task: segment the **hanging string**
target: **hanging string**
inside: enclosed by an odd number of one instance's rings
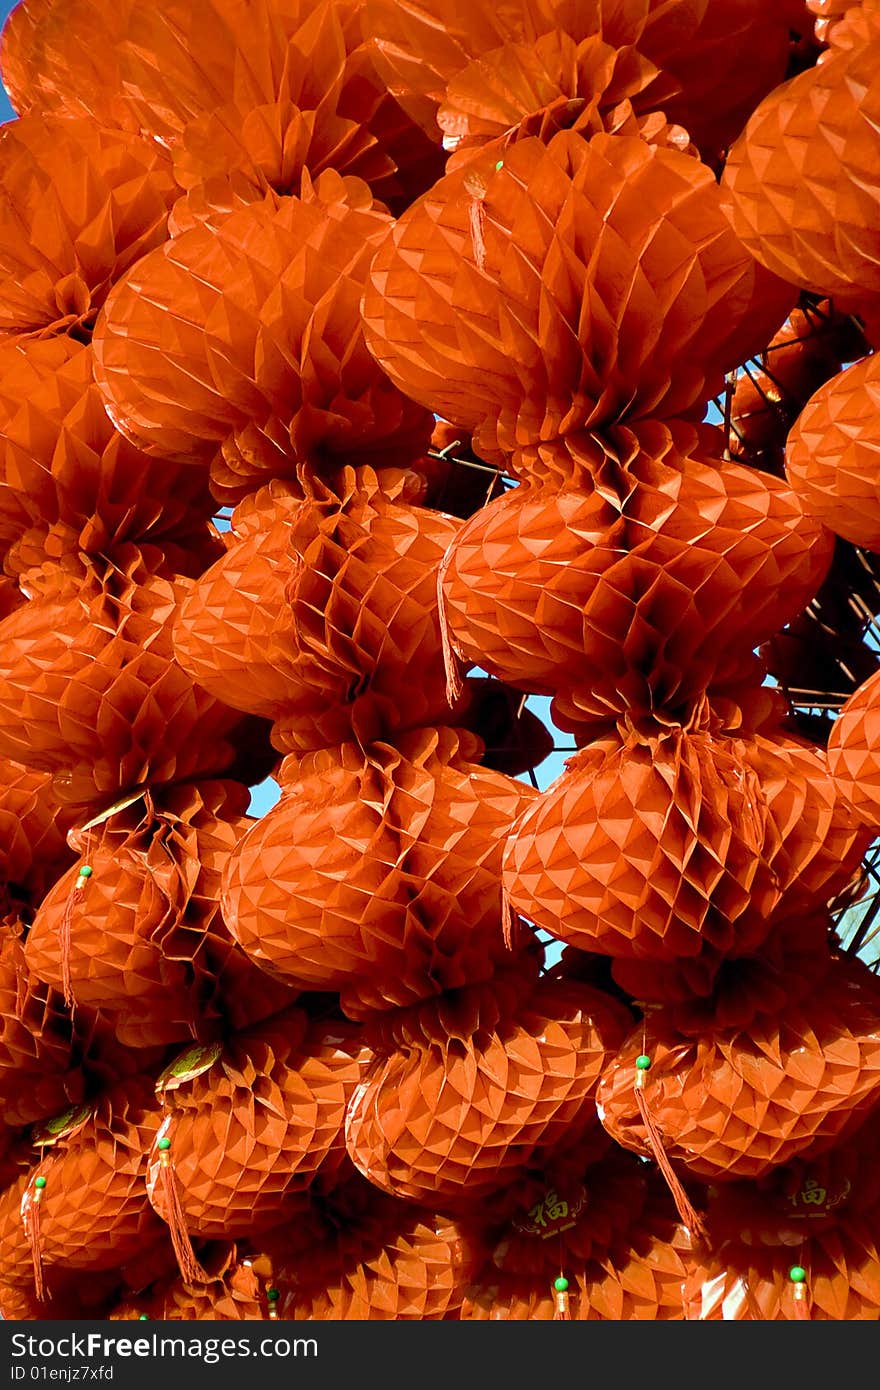
[[[646,1075],[651,1065],[651,1059],[643,1052],[636,1060],[636,1074],[634,1086],[636,1102],[646,1131],[648,1142],[658,1167],[666,1182],[682,1222],[693,1237],[708,1243],[708,1233],[702,1219],[693,1206],[666,1152],[662,1137],[651,1112],[644,1090]]]
[[[190,1284],[210,1282],[210,1277],[200,1264],[194,1252],[186,1225],[185,1213],[171,1156],[171,1139],[162,1136],[158,1141],[160,1177],[162,1183],[165,1211],[165,1220],[168,1225],[174,1251],[183,1281]]]

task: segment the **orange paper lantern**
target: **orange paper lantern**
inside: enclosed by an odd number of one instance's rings
[[[501,929],[500,863],[504,836],[515,816],[536,795],[529,786],[475,764],[480,748],[474,737],[446,728],[416,730],[399,737],[396,746],[343,744],[281,765],[282,800],[241,839],[224,873],[222,903],[228,927],[249,956],[264,968],[303,989],[339,989],[344,1010],[352,1016],[403,1005],[488,977],[507,953]]]

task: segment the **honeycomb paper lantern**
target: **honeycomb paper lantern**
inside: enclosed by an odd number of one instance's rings
[[[445,719],[449,714],[436,585],[438,564],[461,523],[444,514],[403,504],[358,485],[370,477],[346,471],[338,491],[320,490],[299,505],[283,485],[276,484],[232,516],[238,532],[226,556],[203,575],[182,607],[175,629],[175,651],[181,664],[195,680],[220,699],[275,719],[274,745],[285,751],[311,751],[357,736],[363,742]],[[255,658],[263,679],[257,688],[253,679]],[[410,679],[413,668],[421,673],[417,684]]]
[[[658,427],[621,443],[627,450],[620,465],[606,461],[595,488],[586,480],[581,489],[521,486],[490,503],[467,521],[444,557],[441,582],[444,615],[454,650],[463,658],[524,689],[556,694],[556,721],[605,719],[630,709],[677,708],[731,669],[808,602],[832,562],[832,538],[807,517],[787,485],[734,464],[717,465],[704,457],[699,432]]]
[[[127,133],[105,129],[88,120],[67,120],[30,115],[7,124],[0,135],[0,328],[8,332],[70,333],[87,337],[110,288],[135,261],[166,238],[168,212],[176,190],[167,158],[156,144]]]
[[[220,772],[232,763],[236,752],[229,736],[241,718],[199,689],[172,659],[171,630],[178,604],[192,584],[181,577],[173,582],[148,573],[141,554],[134,547],[117,563],[90,561],[76,573],[47,577],[47,590],[3,621],[0,666],[0,752],[35,769],[53,773],[55,790],[69,803],[107,802],[140,785]]]
[[[731,194],[730,212],[734,227],[746,246],[769,269],[796,284],[822,294],[851,290],[854,285],[875,295],[880,288],[880,263],[876,227],[880,182],[877,177],[877,108],[880,92],[876,78],[880,15],[865,9],[859,41],[850,48],[830,50],[824,61],[777,88],[761,102],[730,152],[722,182]]]
[[[446,1205],[474,1201],[504,1186],[528,1164],[578,1141],[595,1122],[594,1087],[626,1022],[626,1012],[616,1000],[587,986],[553,981],[539,986],[515,1010],[504,1012],[496,982],[466,989],[456,1012],[465,1022],[451,1043],[444,1022],[452,1015],[441,1002],[424,1006],[402,1036],[398,1050],[379,1054],[350,1103],[346,1120],[346,1144],[353,1163],[373,1184],[399,1197],[420,1202],[431,1198]]]
[[[44,1119],[83,1099],[86,1087],[72,1021],[61,992],[39,980],[28,967],[25,952],[25,928],[6,918],[0,930],[0,1095],[4,1125],[20,1126]]]
[[[877,365],[872,355],[833,377],[809,400],[791,432],[786,449],[786,475],[808,511],[837,534],[856,545],[876,552],[880,547],[880,437],[875,425],[880,392]]]
[[[632,1035],[600,1081],[597,1098],[601,1120],[614,1139],[638,1152],[650,1153],[634,1090],[636,1056],[646,1054],[651,1062],[645,1084],[645,1097],[670,1160],[699,1177],[721,1180],[762,1176],[775,1166],[805,1154],[819,1154],[852,1131],[878,1102],[880,993],[873,976],[861,962],[835,961],[807,997],[788,1001],[774,1014],[755,1016],[746,1027],[717,1028],[690,1036],[678,1028],[674,1005],[651,1013]]]
[[[119,1040],[130,1045],[180,1042],[214,1032],[227,1015],[227,1004],[242,1017],[262,994],[265,1013],[290,995],[251,966],[229,937],[219,913],[220,874],[240,835],[253,823],[245,814],[247,790],[236,782],[205,783],[171,788],[157,801],[148,793],[76,836],[81,861],[62,877],[41,903],[28,936],[26,955],[33,973],[67,991],[78,1005],[92,1005],[113,1021]]]
[[[223,874],[223,914],[235,939],[256,963],[302,989],[339,989],[344,1009],[350,1014],[404,1005],[488,977],[509,952],[503,938],[500,869],[504,835],[517,814],[536,794],[525,784],[475,764],[480,748],[474,737],[445,728],[419,730],[399,737],[396,747],[378,743],[363,749],[350,744],[284,762],[280,774],[282,800],[241,839]]]
[[[47,1177],[40,1206],[39,1244],[48,1290],[52,1288],[52,1266],[89,1271],[111,1270],[164,1238],[164,1227],[149,1205],[144,1181],[149,1145],[161,1117],[150,1077],[127,1077],[111,1086],[97,1101],[61,1115],[40,1138],[51,1145],[30,1171],[0,1197],[0,1251],[8,1282],[29,1288],[35,1276],[27,1230],[36,1177]]]
[[[418,457],[430,437],[430,417],[391,384],[365,347],[357,310],[371,256],[391,221],[360,180],[342,179],[330,170],[295,198],[271,199],[236,210],[215,228],[201,226],[181,233],[151,257],[143,257],[107,302],[95,338],[95,373],[113,423],[140,447],[186,462],[215,459],[214,492],[223,502],[235,502],[275,476],[293,475],[297,464],[336,457],[392,464]]]
[[[612,49],[637,44],[639,56],[661,66],[669,76],[657,99],[661,102],[683,89],[675,108],[677,117],[694,124],[702,140],[722,145],[765,92],[784,76],[787,28],[781,17],[752,0],[725,7],[723,22],[706,0],[682,0],[671,5],[571,4],[564,0],[525,0],[497,11],[474,13],[466,7],[430,0],[416,8],[402,9],[390,0],[367,0],[367,23],[376,43],[378,68],[397,97],[430,129],[449,129],[449,92],[463,85],[469,64],[484,56],[497,70],[514,49],[528,56],[557,34],[582,48],[603,38]],[[530,115],[529,102],[512,104],[520,94],[513,82],[504,94],[511,118]],[[485,87],[475,93],[484,108],[489,98]],[[534,99],[547,101],[548,92],[539,85]],[[710,83],[705,75],[710,71],[718,76]]]
[[[720,387],[723,373],[778,327],[791,308],[791,292],[761,273],[731,230],[717,186],[705,165],[685,154],[627,137],[598,135],[587,142],[564,130],[548,141],[527,137],[507,149],[498,169],[497,151],[482,154],[438,183],[390,227],[373,260],[362,309],[368,346],[394,382],[444,418],[472,432],[477,453],[491,460],[532,450],[543,441],[575,437],[626,418],[681,415]]]
[[[866,825],[875,826],[880,824],[880,716],[880,671],[860,685],[841,707],[830,734],[828,744],[828,767],[839,793],[852,807]]]
[[[141,540],[159,545],[179,572],[196,574],[222,552],[219,540],[206,521],[214,509],[205,478],[195,469],[184,471],[164,460],[151,459],[133,448],[112,426],[92,378],[92,348],[65,336],[46,340],[18,340],[0,349],[0,541],[14,549],[5,562],[7,573],[20,573],[66,551],[99,554],[122,542]]]
[[[293,1007],[213,1048],[184,1052],[177,1067],[160,1079],[160,1093],[167,1115],[155,1138],[168,1138],[187,1228],[191,1235],[220,1238],[250,1236],[296,1214],[296,1195],[315,1183],[331,1188],[346,1158],[343,1127],[346,1106],[371,1057],[352,1024],[329,1018],[313,1018]],[[163,1219],[169,1219],[162,1184],[158,1181],[160,1155],[154,1143],[148,1183],[152,1203]],[[199,1059],[200,1050],[207,1060],[217,1054],[207,1067]],[[185,1071],[192,1055],[196,1061]]]
[[[758,945],[769,931],[768,915],[779,902],[780,884],[770,865],[780,846],[780,835],[756,775],[735,746],[708,731],[649,725],[630,733],[625,741],[592,744],[567,762],[566,772],[522,814],[511,830],[504,856],[504,886],[513,907],[545,930],[574,946],[614,956],[668,961],[701,955],[706,948],[722,955],[741,955]]]
[[[393,1320],[447,1320],[457,1318],[467,1287],[486,1255],[478,1221],[435,1214],[410,1202],[400,1202],[377,1191],[363,1209],[313,1247],[313,1255],[306,1268],[291,1267],[291,1287],[286,1297],[282,1290],[281,1316],[304,1321]],[[276,1276],[284,1284],[284,1263]]]

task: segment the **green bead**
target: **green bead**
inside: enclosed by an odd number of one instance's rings
[[[792,1282],[797,1283],[803,1283],[806,1279],[806,1272],[804,1268],[798,1265],[790,1267],[789,1276]]]
[[[498,160],[495,165],[495,171],[499,170],[503,167],[504,161],[502,160]]]
[[[266,1294],[267,1300],[271,1302],[277,1302],[280,1298],[280,1291],[276,1288],[273,1287],[266,1290]]]
[[[561,1275],[554,1280],[554,1288],[556,1292],[564,1292],[568,1290],[569,1286],[569,1280],[564,1276]]]
[[[651,1065],[651,1059],[646,1055],[642,1054],[636,1058],[635,1065],[638,1070],[643,1071],[650,1069]]]
[[[168,1151],[171,1147],[171,1142],[170,1138],[164,1137],[160,1139],[159,1138],[157,1146],[160,1151]]]
[[[140,1314],[138,1320],[150,1320],[149,1315],[144,1314]]]
[[[41,1190],[45,1188],[47,1184],[47,1179],[43,1176],[37,1176],[34,1181],[34,1185],[37,1190]]]
[[[78,875],[83,878],[88,878],[92,876],[93,870],[90,866],[84,865],[78,869]]]

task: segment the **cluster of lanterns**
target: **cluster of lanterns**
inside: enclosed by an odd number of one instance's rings
[[[835,914],[862,891],[862,859],[880,829],[880,673],[848,699],[825,747],[805,737],[767,676],[766,645],[806,610],[844,544],[880,551],[880,78],[879,0],[518,0],[501,8],[433,0],[21,0],[2,32],[0,67],[18,117],[0,131],[0,1039],[0,1311],[12,1319],[880,1319],[880,980],[835,935]],[[553,739],[525,702],[541,695],[578,750],[545,791],[534,776]],[[707,407],[746,361],[763,352],[763,383],[741,374],[724,429]],[[249,788],[273,774],[281,799],[260,819],[249,813]]]

